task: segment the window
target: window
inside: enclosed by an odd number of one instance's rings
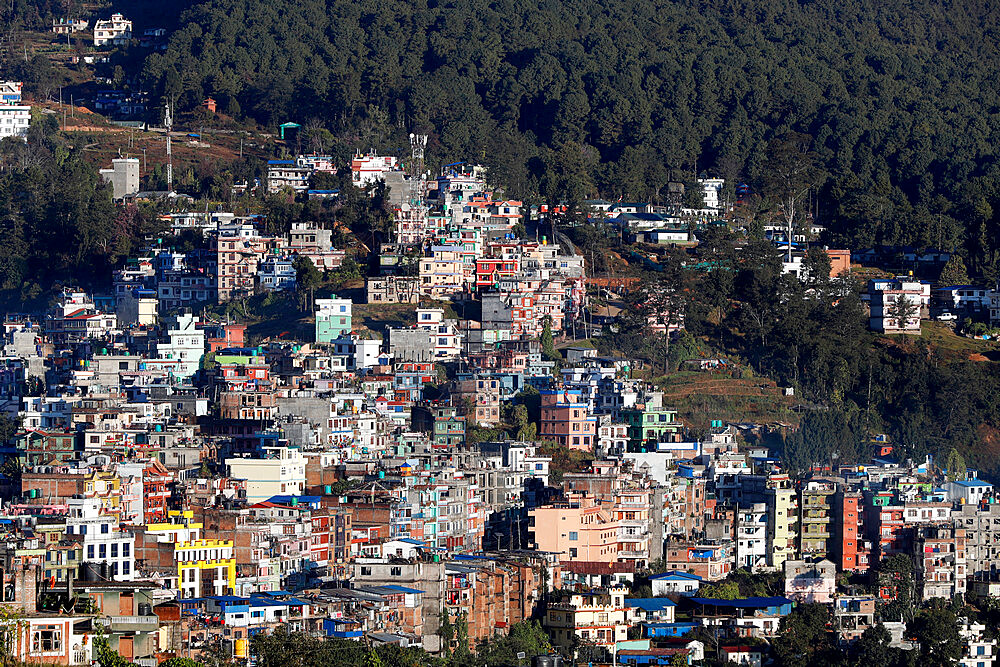
[[[400,577],[401,575],[401,568],[399,567],[392,567],[390,570],[390,576],[395,577]]]
[[[99,547],[98,551],[100,560],[101,559],[105,559],[107,556],[107,551],[106,549],[107,545],[102,543],[98,545]]]
[[[130,557],[130,547],[131,545],[127,543],[122,544],[122,556],[126,558]]]
[[[104,523],[102,524],[101,525],[101,534],[105,534],[109,533],[109,524],[105,523]]]
[[[578,539],[578,532],[574,531],[570,531],[569,534],[569,540],[572,541],[577,541]]]
[[[112,543],[110,552],[112,558],[117,558],[118,556],[118,550],[119,545],[116,543]]]
[[[87,546],[87,558],[90,559],[94,559],[95,556],[94,545],[92,544]]]
[[[40,625],[32,632],[32,650],[36,652],[54,652],[62,650],[62,627],[58,625]]]
[[[122,563],[122,574],[125,575],[129,575],[130,573],[130,562],[126,561]]]
[[[571,558],[575,558],[577,557],[578,549],[576,548],[570,548],[570,556]]]
[[[361,576],[371,576],[372,572],[370,567],[366,567],[362,566],[361,569]]]

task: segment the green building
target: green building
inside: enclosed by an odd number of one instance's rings
[[[684,427],[677,419],[677,409],[657,407],[640,407],[622,410],[621,414],[624,422],[628,425],[629,447],[634,452],[645,443],[667,441],[671,441],[673,434],[679,434]]]
[[[315,342],[320,343],[330,343],[351,333],[352,327],[352,303],[351,299],[332,298],[328,299],[318,299],[314,302],[316,306],[315,329]]]

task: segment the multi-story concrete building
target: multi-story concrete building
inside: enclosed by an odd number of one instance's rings
[[[353,304],[350,299],[340,298],[332,298],[328,299],[318,299],[314,302],[316,306],[315,327],[315,339],[317,343],[331,343],[350,334],[352,329],[352,314]]]
[[[134,547],[135,537],[133,533],[120,530],[118,518],[114,515],[101,514],[101,500],[94,498],[74,498],[68,500],[69,514],[66,520],[66,533],[69,539],[79,540],[82,545],[84,562],[98,563],[107,567],[108,576],[115,581],[130,581],[135,578],[135,560]]]
[[[966,593],[968,570],[966,556],[966,538],[967,532],[964,526],[933,525],[917,527],[913,540],[913,555],[916,567],[918,585],[923,599],[942,598],[949,600]]]
[[[978,580],[995,579],[1000,571],[1000,504],[989,503],[980,505],[962,505],[951,513],[951,519],[955,526],[964,528],[966,536],[966,549],[967,571],[970,578]]]
[[[580,390],[550,390],[541,392],[541,408],[540,435],[545,439],[553,440],[573,450],[592,451],[596,441],[598,417],[591,415]]]
[[[833,498],[832,527],[832,546],[830,557],[841,571],[851,571],[866,572],[870,564],[871,543],[866,537],[864,525],[864,514],[861,493],[838,489]]]
[[[132,32],[133,26],[132,21],[124,18],[122,14],[115,13],[108,19],[97,20],[94,25],[94,46],[115,45],[119,45],[126,44],[132,37]]]
[[[814,482],[808,482],[800,489],[799,508],[800,513],[799,534],[800,538],[799,551],[802,558],[825,557],[834,550],[831,547],[833,542],[832,521],[835,489],[833,485]]]
[[[231,477],[246,480],[246,495],[248,502],[258,502],[267,500],[276,495],[301,495],[305,487],[305,473],[306,459],[298,450],[281,447],[263,447],[265,457],[260,459],[229,458],[225,461]]]
[[[571,497],[568,502],[529,509],[529,536],[538,551],[561,554],[560,558],[593,562],[613,562],[619,559],[619,533],[622,525],[606,507],[587,497]]]
[[[739,478],[742,485],[742,497],[745,502],[764,502],[767,508],[767,543],[768,565],[773,568],[780,568],[785,560],[797,558],[798,548],[798,522],[799,518],[798,495],[790,478],[784,474],[771,474],[767,475],[741,475]]]
[[[736,567],[757,571],[767,564],[767,508],[765,503],[760,502],[738,507],[736,511],[735,537],[736,547]]]
[[[563,601],[548,604],[543,625],[549,633],[554,645],[562,650],[575,654],[581,642],[605,649],[611,656],[615,655],[618,643],[627,640],[627,631],[633,620],[633,608],[626,607],[625,598],[628,589],[621,585],[610,589],[568,594]]]

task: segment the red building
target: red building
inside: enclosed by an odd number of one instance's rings
[[[869,542],[865,536],[862,499],[860,494],[838,490],[833,499],[833,542],[830,557],[840,570],[866,572],[869,567]]]
[[[174,481],[173,474],[162,464],[157,460],[151,459],[143,471],[143,488],[144,498],[143,503],[145,524],[161,522],[166,520],[170,498],[172,494]]]

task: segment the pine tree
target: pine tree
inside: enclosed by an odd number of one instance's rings
[[[964,285],[969,284],[970,281],[964,261],[960,255],[953,254],[944,266],[939,277],[938,282],[939,286],[945,286]]]

